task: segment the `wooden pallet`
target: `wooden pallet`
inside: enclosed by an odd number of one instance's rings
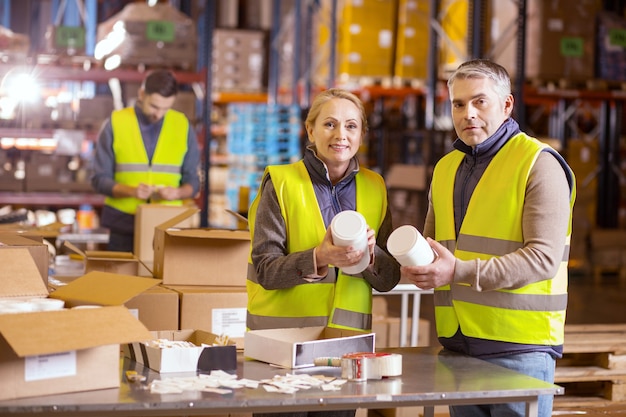
[[[555,375],[555,383],[565,388],[565,396],[555,398],[555,406],[593,405],[604,406],[617,402],[626,402],[626,324],[595,324],[591,325],[567,325],[565,330],[564,357],[558,360]]]

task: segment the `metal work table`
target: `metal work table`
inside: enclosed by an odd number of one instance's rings
[[[324,391],[318,388],[299,391],[293,394],[269,393],[263,388],[242,388],[224,395],[194,391],[180,394],[151,394],[146,384],[152,380],[166,377],[124,359],[124,369],[131,367],[147,377],[147,382],[130,384],[123,380],[120,388],[6,401],[0,401],[0,416],[65,416],[69,417],[88,416],[186,416],[244,412],[261,412],[316,411],[367,408],[373,409],[412,406],[424,406],[425,416],[434,416],[434,406],[512,402],[526,402],[528,417],[537,416],[538,395],[559,395],[564,393],[562,388],[477,359],[454,354],[442,354],[439,347],[383,349],[383,351],[402,354],[403,369],[402,376],[362,382],[349,381],[338,391]],[[294,370],[276,368],[262,362],[247,360],[239,352],[237,373],[240,378],[259,380],[289,373],[304,373],[340,376],[340,369],[323,367]],[[174,376],[190,376],[190,374],[166,374]]]

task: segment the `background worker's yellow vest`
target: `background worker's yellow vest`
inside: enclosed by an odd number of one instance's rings
[[[434,171],[431,190],[435,217],[435,238],[454,253],[460,260],[487,259],[504,255],[523,247],[522,225],[523,205],[529,173],[542,150],[548,150],[558,158],[565,170],[571,187],[570,210],[570,220],[567,235],[564,239],[565,249],[557,274],[551,279],[531,284],[519,289],[490,291],[478,293],[467,284],[452,284],[435,289],[435,312],[438,337],[451,338],[459,328],[465,336],[484,339],[516,343],[557,346],[563,344],[565,314],[567,299],[567,265],[571,232],[571,217],[575,194],[574,176],[558,153],[535,139],[521,133],[508,141],[493,159],[483,174],[472,195],[457,240],[455,236],[453,201],[455,174],[465,155],[459,151],[453,151],[440,160]]]
[[[302,279],[302,284],[288,289],[266,290],[257,281],[255,271],[250,257],[249,262],[247,286],[248,296],[248,328],[252,329],[324,326],[362,330],[371,330],[372,289],[369,283],[361,277],[345,275],[340,272],[335,280],[334,267],[329,266],[329,276],[320,282],[309,283]],[[270,175],[276,192],[286,226],[288,253],[310,249],[318,245],[323,239],[326,229],[309,175],[303,161],[288,165],[273,166],[267,167],[264,176]],[[386,189],[382,177],[370,170],[361,169],[356,176],[356,210],[364,216],[369,226],[377,233],[387,209]],[[249,209],[249,224],[251,236],[254,237],[254,222],[261,190]]]
[[[113,135],[113,148],[116,163],[114,179],[118,183],[134,186],[142,184],[179,187],[181,180],[181,168],[188,148],[187,143],[189,124],[187,118],[181,113],[170,109],[165,115],[162,127],[151,163],[148,158],[134,108],[126,108],[112,113],[111,120]],[[139,204],[146,202],[133,197],[123,198],[106,197],[105,204],[129,214],[134,214]],[[161,202],[168,205],[182,205],[181,199]]]

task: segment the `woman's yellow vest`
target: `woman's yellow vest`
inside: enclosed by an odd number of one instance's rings
[[[567,268],[571,230],[571,218],[575,194],[574,175],[557,152],[535,139],[521,133],[508,141],[496,155],[488,166],[472,194],[458,238],[455,238],[453,199],[455,174],[465,155],[459,151],[453,151],[440,160],[434,170],[431,190],[433,207],[435,211],[435,238],[454,253],[460,260],[487,259],[505,255],[523,247],[522,222],[524,200],[529,174],[541,151],[548,150],[558,158],[565,170],[571,187],[570,208],[570,220],[567,235],[564,239],[564,253],[556,276],[550,279],[530,284],[520,289],[477,292],[466,284],[452,284],[435,289],[435,314],[438,337],[450,338],[460,329],[464,336],[483,339],[524,344],[559,346],[563,344],[567,294]]]
[[[366,280],[358,276],[345,275],[340,271],[335,278],[335,268],[329,265],[329,275],[322,280],[313,283],[302,280],[302,284],[288,289],[267,290],[258,283],[255,270],[250,256],[249,262],[247,286],[248,298],[248,312],[247,325],[249,329],[288,328],[319,326],[326,326],[348,329],[371,330],[372,287]],[[277,195],[286,227],[288,253],[311,249],[318,245],[323,239],[326,229],[310,177],[302,160],[293,164],[267,167],[263,176],[270,175]],[[386,189],[382,177],[370,170],[361,169],[356,176],[356,210],[364,216],[369,226],[377,233],[387,209]],[[254,223],[259,199],[261,195],[260,190],[249,210],[249,225],[251,236],[254,237]]]
[[[141,183],[156,186],[164,186],[179,187],[181,179],[181,167],[188,148],[187,143],[189,124],[187,118],[181,113],[170,109],[165,115],[162,127],[152,161],[148,159],[139,125],[134,108],[126,108],[112,113],[111,120],[113,136],[113,149],[116,162],[114,180],[118,183],[135,186]],[[135,214],[138,204],[144,204],[145,200],[130,197],[124,198],[106,197],[105,204],[129,214]],[[168,205],[182,205],[181,199],[161,202]]]

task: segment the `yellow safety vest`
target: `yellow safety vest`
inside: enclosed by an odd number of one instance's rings
[[[117,183],[135,186],[142,184],[179,187],[181,180],[181,168],[188,149],[187,142],[189,124],[187,118],[178,111],[170,110],[166,113],[153,157],[149,162],[134,108],[127,108],[112,112],[111,121],[113,136],[113,148],[116,163],[114,178]],[[143,204],[147,201],[132,197],[116,198],[108,196],[105,200],[105,204],[129,214],[135,214],[138,204]],[[181,199],[161,202],[168,205],[182,205]]]
[[[249,262],[247,286],[248,298],[248,329],[287,328],[322,326],[361,330],[371,330],[372,289],[370,284],[362,277],[346,275],[340,272],[335,278],[334,267],[329,266],[329,274],[322,281],[310,283],[302,279],[302,284],[288,289],[266,290],[258,282],[250,255]],[[326,229],[310,177],[302,160],[293,164],[267,167],[263,176],[270,175],[276,192],[286,226],[288,253],[311,249],[319,244],[323,239]],[[361,169],[356,176],[356,210],[364,216],[369,226],[377,232],[383,220],[387,207],[386,187],[381,176],[368,169]],[[254,224],[257,207],[261,194],[261,189],[250,207],[248,219],[251,236],[254,237]]]
[[[569,231],[564,239],[565,250],[556,277],[513,290],[499,290],[479,293],[466,284],[452,284],[435,289],[435,314],[438,337],[451,338],[460,327],[462,333],[469,337],[515,343],[556,346],[563,344],[565,315],[567,300],[567,268],[571,230],[571,220],[575,194],[574,175],[557,152],[535,139],[520,133],[507,142],[490,163],[473,192],[457,239],[455,235],[453,200],[455,174],[465,155],[459,151],[454,151],[443,157],[434,169],[431,191],[435,217],[435,238],[462,260],[487,259],[505,255],[523,247],[522,223],[523,207],[528,176],[541,151],[547,149],[561,161],[571,184]],[[511,178],[512,182],[502,180]]]

